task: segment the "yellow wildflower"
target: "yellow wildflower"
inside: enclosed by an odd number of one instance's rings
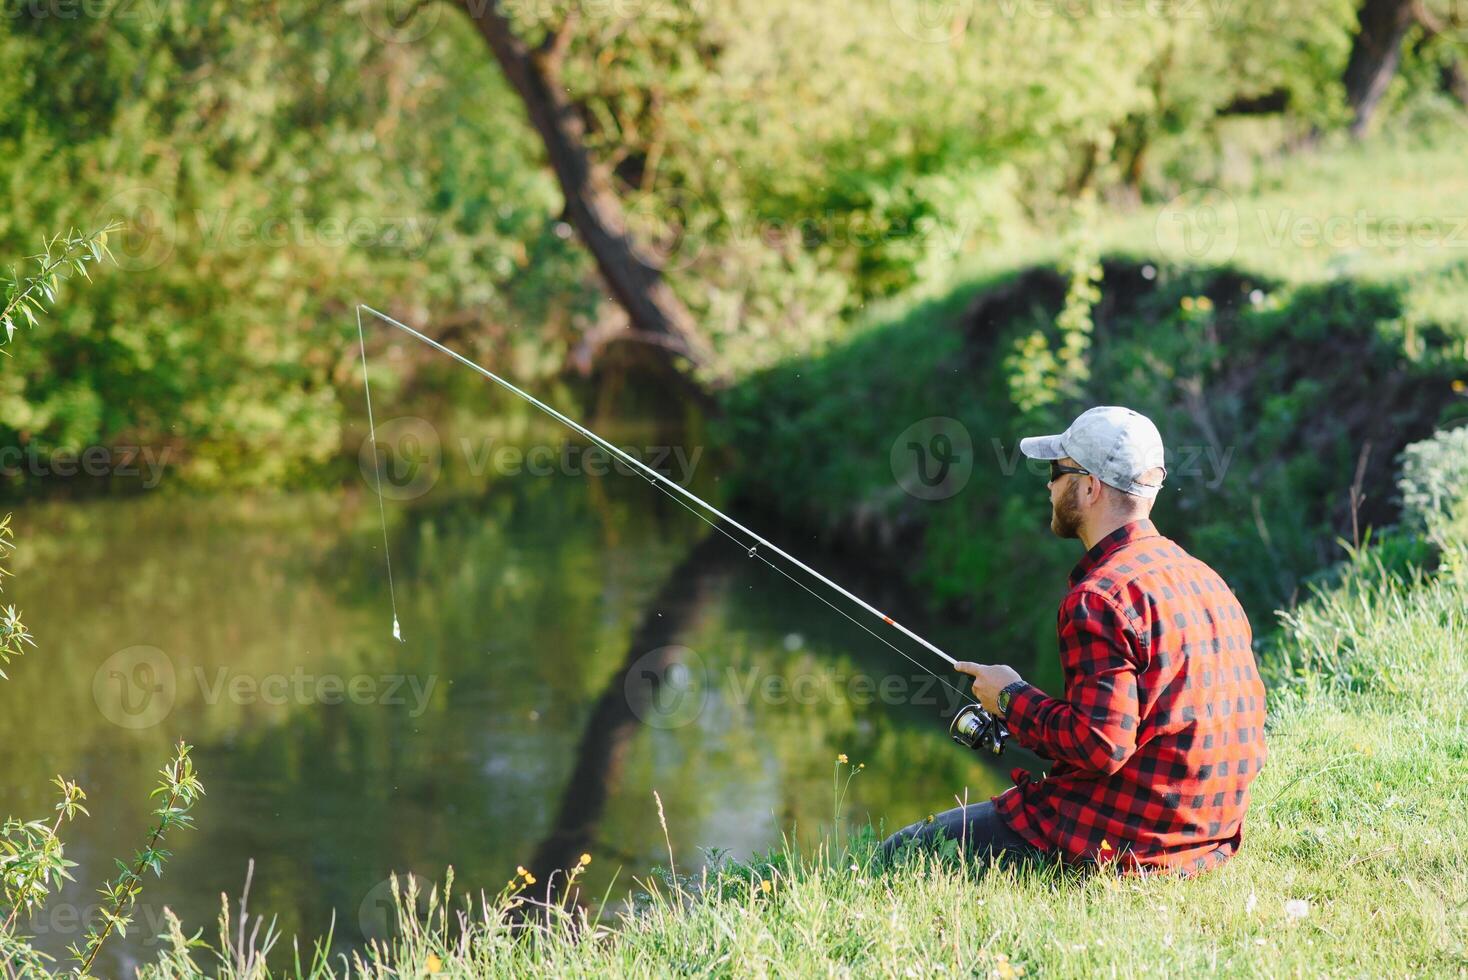
[[[1100,852],[1109,852],[1113,849],[1108,840],[1104,839],[1103,840],[1100,845]]]
[[[425,968],[427,973],[434,974],[441,972],[442,964],[440,959],[436,954],[430,953],[426,959]]]
[[[1468,383],[1461,379],[1454,379],[1451,383],[1451,389],[1457,393],[1461,393],[1468,389]]]
[[[848,756],[844,753],[840,753],[837,758],[838,763],[842,764],[846,764],[848,761]]]
[[[760,881],[760,888],[762,892],[767,893],[771,892],[773,887],[771,880],[765,879]]]
[[[1195,303],[1193,297],[1184,297],[1181,301],[1181,307],[1185,310],[1190,311],[1194,309]]]
[[[588,865],[592,859],[590,853],[583,853],[578,860],[578,865],[583,866]]]
[[[531,885],[535,884],[537,879],[531,874],[527,872],[524,877],[527,885]]]
[[[1003,980],[1011,980],[1024,975],[1024,968],[1011,963],[1005,954],[996,954],[993,975]]]

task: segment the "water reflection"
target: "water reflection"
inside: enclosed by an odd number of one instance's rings
[[[161,499],[25,507],[15,517],[22,539],[14,591],[42,645],[0,685],[0,809],[34,817],[49,812],[48,777],[62,771],[88,789],[92,814],[66,835],[78,881],[30,929],[55,953],[77,939],[96,884],[143,839],[153,774],[176,737],[193,742],[208,792],[162,881],[149,881],[130,937],[112,948],[118,973],[149,952],[165,904],[211,932],[221,892],[238,893],[248,858],[256,859],[251,909],[276,916],[286,934],[321,935],[336,917],[336,939],[350,945],[382,928],[383,879],[393,870],[436,880],[451,863],[460,883],[496,891],[524,863],[542,878],[592,852],[586,894],[625,894],[634,876],[667,859],[652,792],[661,794],[679,867],[696,867],[709,847],[743,856],[776,844],[784,831],[811,839],[832,824],[832,760],[841,751],[865,763],[841,819],[903,822],[967,789],[976,799],[999,788],[999,776],[946,741],[941,723],[956,700],[854,626],[729,544],[640,479],[610,475],[603,480],[559,475],[495,481],[472,492],[452,484],[388,510],[405,643],[393,642],[375,500],[360,492],[282,497]],[[876,583],[813,553],[809,542],[780,541],[958,650],[968,638],[921,617],[887,579]]]

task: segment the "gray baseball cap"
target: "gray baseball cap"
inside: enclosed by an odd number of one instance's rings
[[[1150,419],[1130,409],[1114,406],[1102,406],[1090,409],[1077,417],[1063,434],[1021,438],[1019,449],[1029,458],[1048,460],[1070,457],[1105,484],[1136,496],[1154,498],[1160,489],[1160,484],[1152,485],[1140,482],[1140,478],[1152,468],[1164,466],[1164,448],[1160,434]]]

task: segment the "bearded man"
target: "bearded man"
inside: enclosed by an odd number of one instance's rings
[[[1004,854],[1038,855],[1074,863],[1118,863],[1127,870],[1195,873],[1225,862],[1240,846],[1250,787],[1265,761],[1265,692],[1254,660],[1250,622],[1221,576],[1158,532],[1148,517],[1166,474],[1162,438],[1149,418],[1125,408],[1106,406],[1086,410],[1062,434],[1021,439],[1023,454],[1050,463],[1051,530],[1061,538],[1078,539],[1087,551],[1073,570],[1056,620],[1064,691],[1052,697],[1003,664],[958,663],[981,707],[1004,719],[1014,740],[1055,764],[1041,780],[1015,769],[1014,786],[989,801],[954,809],[908,826],[884,842],[889,857],[904,843],[956,838],[965,852],[989,858]]]

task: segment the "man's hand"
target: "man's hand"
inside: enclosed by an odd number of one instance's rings
[[[973,676],[972,693],[981,706],[991,713],[998,714],[997,705],[999,693],[1010,684],[1022,680],[1019,674],[1007,665],[986,665],[967,662],[955,663],[955,670]]]

